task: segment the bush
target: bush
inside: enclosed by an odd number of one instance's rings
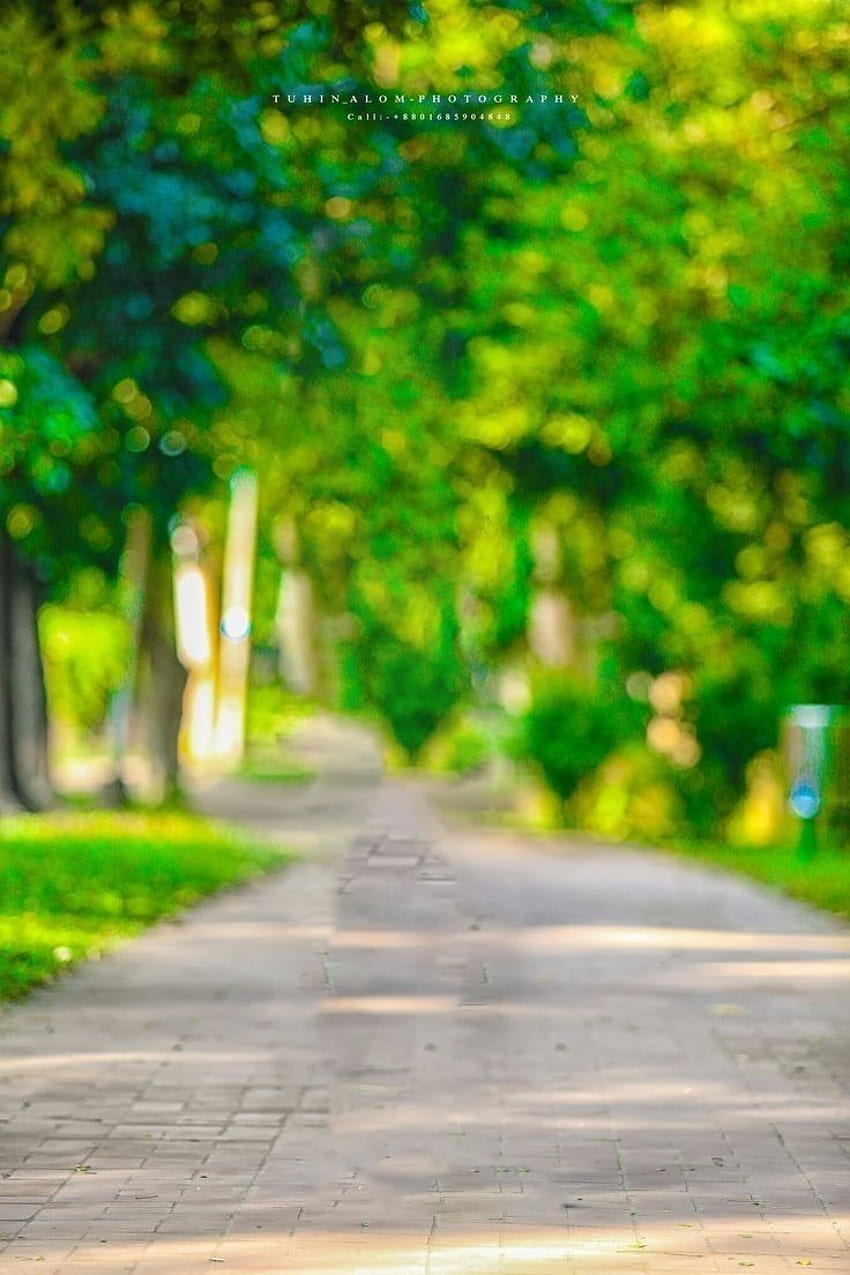
[[[484,729],[479,725],[471,721],[465,721],[458,726],[450,737],[446,765],[447,769],[458,775],[468,774],[483,767],[491,757],[493,750],[493,742]]]
[[[425,746],[468,689],[468,672],[459,653],[457,620],[452,607],[447,604],[440,609],[437,638],[420,646],[404,640],[383,618],[361,605],[357,613],[361,630],[342,652],[342,707],[352,711],[374,712],[385,723],[411,763],[416,761]]]
[[[677,790],[676,777],[669,763],[640,743],[634,743],[612,753],[591,777],[581,784],[570,806],[580,826],[614,840],[635,839],[661,840],[681,832],[684,813],[683,803]]]
[[[677,785],[684,801],[688,825],[700,836],[716,834],[745,795],[747,769],[756,755],[776,746],[782,707],[777,690],[750,652],[745,650],[742,654],[741,667],[726,677],[704,670],[695,677],[691,703],[687,707],[688,716],[694,725],[702,753],[698,766],[677,773]]]
[[[536,689],[531,707],[524,720],[521,751],[539,767],[547,784],[563,802],[571,797],[581,782],[591,776],[617,745],[640,731],[640,709],[611,683],[595,687],[573,676],[565,676],[556,680],[548,679]]]
[[[250,685],[248,691],[246,717],[246,736],[249,746],[275,746],[290,733],[298,722],[314,710],[310,701],[287,690],[277,683],[262,686]]]
[[[486,723],[471,716],[463,716],[442,727],[428,745],[421,763],[428,769],[460,775],[466,775],[483,767],[498,748],[497,733],[501,734],[495,722],[488,728]]]
[[[459,689],[459,670],[452,661],[425,654],[411,647],[399,645],[384,651],[376,664],[372,701],[412,763],[416,760],[424,746],[456,702]]]

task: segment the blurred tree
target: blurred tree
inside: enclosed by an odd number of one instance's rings
[[[805,11],[764,0],[729,11],[712,1],[575,6],[442,0],[429,5],[258,2],[245,12],[219,3],[57,3],[12,7],[2,53],[0,333],[0,534],[3,538],[0,782],[33,805],[10,742],[30,719],[40,678],[34,642],[15,642],[28,671],[11,675],[10,625],[33,635],[36,590],[92,559],[115,571],[131,504],[151,513],[153,581],[167,581],[168,525],[180,503],[246,464],[262,468],[266,517],[295,517],[306,563],[329,615],[352,615],[345,642],[348,698],[382,714],[412,753],[467,683],[461,659],[495,660],[521,642],[532,594],[534,529],[545,522],[562,546],[556,577],[579,627],[615,650],[616,700],[631,673],[689,672],[687,712],[703,749],[700,777],[721,808],[733,801],[749,755],[772,740],[782,700],[848,694],[844,498],[850,474],[847,422],[847,104],[842,89],[848,34],[838,0],[818,0]],[[272,94],[330,84],[443,95],[473,87],[536,94],[569,87],[581,104],[526,105],[496,122],[346,121],[344,109],[291,109]],[[151,590],[147,640],[168,634],[167,589]],[[451,617],[463,598],[465,635]]]
[[[488,127],[449,139],[443,127],[420,140],[398,125],[362,133],[338,117],[321,143],[309,112],[293,122],[267,104],[281,84],[390,82],[403,74],[414,88],[455,88],[517,76],[517,84],[545,85],[545,29],[559,25],[542,6],[452,5],[434,12],[375,2],[366,6],[257,4],[247,16],[218,5],[164,0],[123,9],[101,4],[19,4],[1,70],[7,105],[1,131],[8,160],[2,206],[6,288],[1,300],[7,343],[25,343],[24,367],[32,377],[43,363],[36,341],[85,388],[81,395],[99,422],[84,440],[82,469],[75,450],[84,431],[71,427],[63,456],[39,440],[34,453],[47,478],[30,494],[31,526],[18,517],[15,556],[39,551],[37,524],[73,525],[91,552],[118,558],[121,513],[129,500],[151,506],[154,564],[165,552],[167,522],[179,497],[210,478],[206,426],[225,395],[206,350],[213,334],[313,377],[339,370],[348,358],[332,309],[335,296],[361,307],[370,281],[401,278],[421,289],[432,314],[440,314],[463,286],[454,253],[461,224],[477,217],[485,157],[496,157],[501,174],[520,162],[539,181],[570,147],[569,123],[550,126],[545,115],[508,136]],[[440,321],[439,354],[462,350],[464,338]],[[575,31],[594,23],[590,5],[571,14],[566,27]],[[16,471],[18,449],[11,449],[5,468],[25,490],[28,470]],[[18,412],[9,396],[11,433],[17,428]],[[38,85],[46,79],[59,87],[47,96]],[[42,570],[50,570],[50,551],[42,548]]]
[[[512,237],[487,237],[473,227],[468,243],[479,259],[470,307],[483,319],[481,335],[471,342],[463,430],[499,457],[522,500],[542,509],[551,492],[571,492],[579,502],[562,530],[562,586],[588,615],[616,611],[622,673],[682,668],[694,675],[688,707],[702,749],[697,786],[687,772],[699,755],[690,749],[681,781],[711,818],[728,809],[740,792],[746,764],[755,752],[775,742],[783,702],[846,697],[849,643],[842,501],[848,482],[847,308],[848,106],[843,92],[848,36],[841,5],[826,0],[804,11],[770,3],[727,11],[699,0],[686,6],[640,5],[634,30],[573,40],[571,50],[589,69],[588,120],[572,175],[525,193]],[[604,704],[595,713],[603,736]]]

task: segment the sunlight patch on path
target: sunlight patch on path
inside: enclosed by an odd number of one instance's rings
[[[106,1273],[132,1271],[134,1275],[193,1275],[209,1263],[208,1269],[237,1270],[243,1275],[429,1275],[621,1275],[639,1272],[666,1275],[752,1266],[759,1275],[772,1275],[795,1267],[839,1271],[847,1253],[840,1240],[811,1234],[812,1218],[787,1214],[783,1229],[800,1235],[796,1254],[780,1256],[780,1235],[758,1218],[744,1226],[738,1218],[695,1219],[694,1225],[653,1226],[632,1234],[626,1229],[494,1225],[484,1230],[467,1226],[436,1227],[428,1240],[401,1229],[379,1232],[330,1230],[302,1233],[233,1234],[222,1241],[212,1236],[194,1239],[160,1236],[153,1245],[117,1242],[105,1248],[83,1243],[71,1249],[48,1239],[11,1245],[8,1255],[18,1269],[35,1260],[47,1273],[61,1259],[64,1269]]]

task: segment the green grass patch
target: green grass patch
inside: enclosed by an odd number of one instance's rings
[[[315,772],[278,758],[246,757],[233,772],[233,777],[254,782],[286,784],[296,784],[308,782],[315,778]]]
[[[694,841],[668,847],[676,853],[707,862],[734,873],[745,875],[777,889],[790,896],[845,918],[850,917],[850,851],[829,845],[820,846],[812,855],[802,854],[796,847],[743,847]]]
[[[252,841],[244,833],[183,813],[69,813],[0,818],[0,1000],[16,1000],[82,958],[95,957],[122,937],[133,935],[152,922],[175,913],[223,887],[248,879],[287,862],[284,851]]]

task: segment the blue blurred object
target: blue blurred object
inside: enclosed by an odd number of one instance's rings
[[[812,784],[805,781],[800,781],[793,786],[789,798],[789,805],[793,813],[802,819],[811,819],[819,812],[821,803],[819,794]]]
[[[789,707],[785,725],[783,747],[788,785],[788,807],[793,814],[805,823],[814,821],[820,814],[830,826],[847,828],[850,811],[850,711],[841,705],[802,704]]]

